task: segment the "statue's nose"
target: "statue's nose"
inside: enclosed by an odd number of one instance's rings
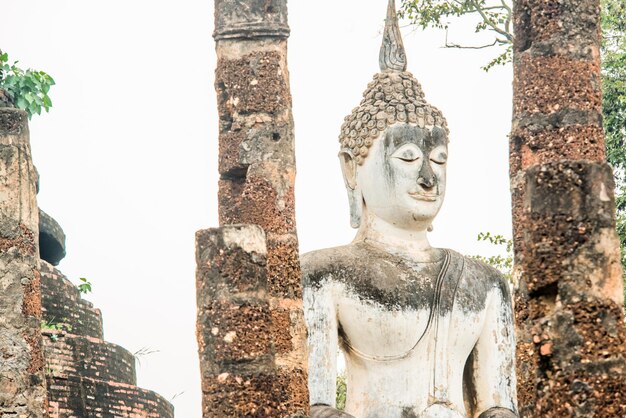
[[[436,179],[434,173],[430,166],[427,162],[422,165],[417,181],[420,186],[425,189],[432,189],[436,183]]]

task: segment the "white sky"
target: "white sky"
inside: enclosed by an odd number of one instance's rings
[[[214,78],[213,5],[211,1],[115,0],[100,1],[42,0],[2,0],[0,47],[23,66],[46,70],[58,83],[51,91],[54,109],[30,122],[33,157],[41,176],[40,206],[59,221],[66,233],[68,255],[59,267],[72,281],[85,276],[93,283],[94,293],[87,297],[103,312],[106,339],[134,352],[146,347],[159,352],[143,357],[138,368],[139,385],[173,399],[178,418],[201,418],[200,389],[195,330],[195,279],[194,234],[197,229],[217,226],[217,122]],[[302,252],[346,243],[352,239],[346,196],[337,162],[338,134],[344,116],[359,103],[362,93],[376,71],[386,0],[291,1],[289,5],[290,19],[289,61],[294,107],[298,169],[296,196],[298,229]],[[508,186],[508,135],[511,115],[511,68],[502,66],[486,73],[480,69],[496,51],[466,51],[443,49],[444,33],[404,30],[409,68],[422,84],[428,101],[442,110],[451,129],[447,198],[430,238],[434,245],[449,247],[469,255],[490,250],[475,243],[477,232],[488,231],[510,235],[510,198]],[[474,42],[469,31],[449,34],[457,42]]]

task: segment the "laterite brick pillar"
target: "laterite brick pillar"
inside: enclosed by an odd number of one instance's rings
[[[615,229],[614,185],[611,167],[606,164],[601,112],[600,55],[600,9],[598,0],[576,0],[552,1],[520,0],[515,3],[514,84],[513,123],[510,145],[510,156],[516,272],[520,285],[516,298],[518,342],[518,389],[520,412],[523,417],[611,417],[626,416],[626,336],[624,326],[622,280],[618,239]]]
[[[303,318],[298,243],[296,232],[294,200],[295,160],[293,123],[287,61],[287,39],[289,34],[286,0],[215,0],[217,66],[215,85],[217,91],[219,118],[219,207],[220,229],[201,231],[197,233],[198,289],[198,335],[202,368],[204,417],[236,417],[250,413],[255,416],[282,417],[304,416],[309,412],[306,367],[306,331]],[[255,245],[249,248],[252,235]]]
[[[38,208],[36,198],[36,174],[31,157],[27,114],[15,108],[0,107],[0,417],[37,418],[45,416],[47,405],[46,385],[44,375],[44,362],[40,327],[41,313],[41,299],[40,278],[38,270]]]
[[[266,239],[262,229],[255,225],[233,225],[197,232],[197,245],[198,333],[202,373],[203,397],[203,417],[239,417],[246,416],[269,417],[305,417],[308,401],[305,370],[292,359],[285,357],[285,348],[291,348],[292,341],[301,336],[291,334],[290,318],[282,318],[274,305],[275,301],[269,290]]]

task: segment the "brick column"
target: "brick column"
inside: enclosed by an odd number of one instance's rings
[[[203,417],[239,417],[246,416],[269,417],[304,417],[308,402],[305,370],[299,365],[284,357],[286,347],[290,349],[295,338],[304,336],[304,329],[300,335],[291,335],[290,317],[283,317],[274,305],[275,300],[269,293],[266,237],[261,228],[255,225],[236,225],[197,232],[197,262],[198,334],[202,373],[203,405]]]
[[[303,416],[308,413],[308,393],[306,385],[306,335],[302,307],[298,242],[296,233],[294,199],[295,164],[293,123],[287,61],[287,39],[289,34],[286,0],[215,0],[217,66],[215,86],[217,91],[219,118],[219,216],[222,229],[199,232],[197,236],[199,309],[198,336],[201,347],[201,365],[203,373],[204,418],[218,416],[240,416],[241,411],[254,409],[256,416],[279,417]],[[206,297],[214,298],[210,293],[200,296],[203,288],[210,288],[221,280],[233,286],[249,272],[243,268],[250,256],[245,250],[250,228],[258,228],[263,238],[263,253],[254,251],[263,261],[252,273],[261,275],[255,279],[263,284],[262,300],[266,311],[244,310],[238,312],[248,319],[232,322],[224,332],[268,344],[268,356],[261,360],[241,359],[242,363],[249,363],[244,374],[237,375],[224,363],[215,363],[215,359],[228,353],[228,344],[239,344],[224,334],[218,345],[213,334],[215,322],[223,322],[227,311],[206,308]],[[225,373],[241,381],[239,386],[223,386],[219,392],[213,382]],[[271,384],[260,384],[252,390],[254,401],[245,396],[245,383],[262,382],[261,376],[274,376]],[[240,290],[230,290],[234,296],[226,298],[236,305],[247,306],[246,298],[239,294]],[[217,256],[213,262],[210,256],[202,256],[202,248],[216,248],[208,252]],[[214,412],[217,404],[233,406],[228,411]],[[227,269],[220,261],[223,254],[230,254]],[[231,244],[221,244],[225,239],[217,238],[228,232]],[[246,328],[246,320],[258,323],[254,328]],[[277,392],[288,394],[287,398],[276,399]],[[212,274],[202,273],[205,268],[214,269]],[[234,224],[248,224],[244,227],[229,227]]]
[[[615,228],[614,182],[611,168],[606,164],[601,112],[600,58],[600,9],[598,0],[576,0],[552,1],[518,0],[514,9],[514,97],[510,155],[516,274],[521,279],[516,301],[518,336],[518,392],[521,415],[525,417],[614,417],[626,415],[626,336],[624,329],[622,280],[618,240]]]
[[[36,418],[45,416],[47,400],[44,373],[44,364],[41,335],[41,294],[38,267],[38,208],[36,200],[36,174],[31,157],[27,114],[15,108],[0,107],[0,417]]]

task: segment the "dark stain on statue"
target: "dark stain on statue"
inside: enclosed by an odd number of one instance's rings
[[[402,412],[401,418],[418,418],[418,416],[411,407],[407,407],[403,409]]]
[[[433,278],[437,276],[441,268],[442,260],[429,263],[413,263],[364,242],[358,242],[350,245],[306,253],[302,258],[302,275],[304,287],[321,288],[328,279],[343,284],[363,301],[370,301],[381,305],[391,311],[410,309],[431,309],[434,290]],[[452,309],[453,303],[463,310],[475,312],[484,309],[488,292],[495,287],[499,287],[502,293],[508,293],[505,280],[497,270],[480,262],[453,252],[452,265],[458,267],[465,266],[460,269],[451,268],[448,274],[450,278],[459,280],[458,287],[453,299],[445,302],[440,308],[446,311]]]

